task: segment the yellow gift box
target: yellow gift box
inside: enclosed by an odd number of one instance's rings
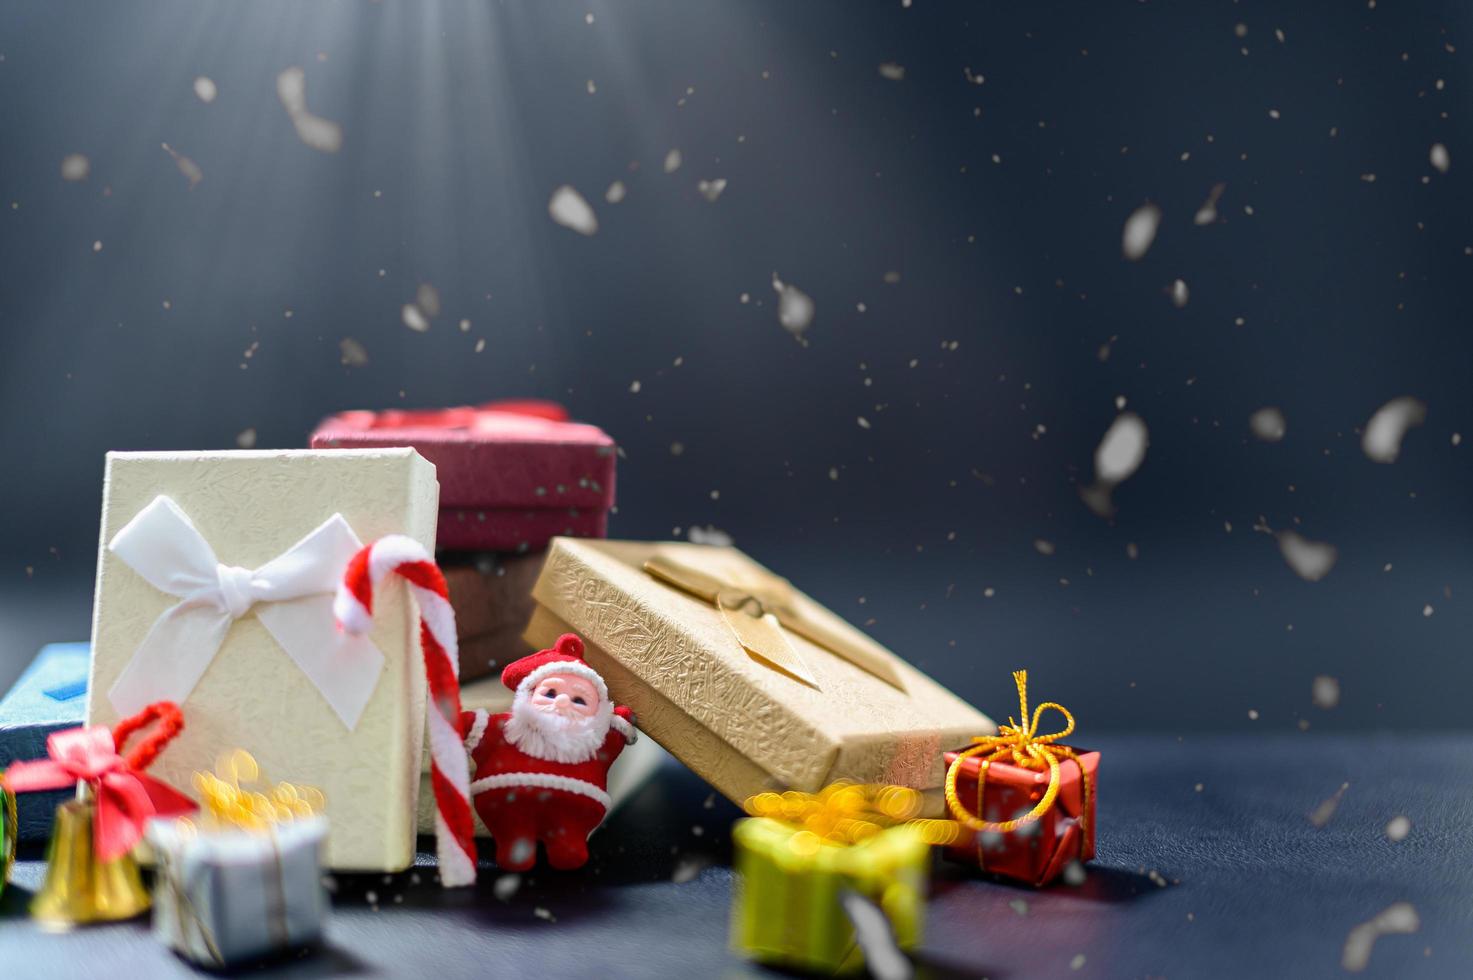
[[[830,973],[855,972],[865,964],[865,954],[854,922],[843,903],[848,892],[874,905],[884,915],[898,950],[910,950],[922,941],[929,856],[928,833],[942,822],[902,823],[920,804],[919,794],[895,787],[862,786],[840,783],[817,793],[764,794],[746,802],[748,812],[761,815],[739,821],[732,831],[737,875],[733,896],[731,942],[738,953],[763,962]]]
[[[640,729],[734,802],[775,788],[813,792],[837,780],[905,786],[925,792],[924,815],[943,814],[944,750],[996,729],[984,715],[736,549],[680,543],[651,543],[555,538],[532,594],[538,605],[526,635],[535,646],[548,647],[562,632],[575,632],[585,640],[587,662],[602,674],[614,699],[634,709]]]

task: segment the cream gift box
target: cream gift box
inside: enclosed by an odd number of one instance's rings
[[[185,729],[151,770],[157,777],[188,791],[194,771],[209,771],[223,751],[246,748],[266,771],[287,772],[322,790],[330,825],[326,863],[336,870],[397,871],[409,866],[415,854],[415,819],[425,707],[425,683],[415,616],[403,585],[389,585],[376,598],[372,631],[356,640],[336,629],[331,614],[331,585],[356,547],[388,534],[403,534],[432,549],[439,507],[434,467],[411,449],[376,450],[111,453],[107,456],[93,632],[88,724],[113,725],[143,701],[172,699],[184,709]]]
[[[587,662],[602,674],[614,699],[633,708],[643,731],[735,803],[772,788],[814,792],[837,780],[900,785],[923,791],[927,816],[942,814],[943,750],[996,730],[987,717],[744,554],[730,547],[556,538],[532,594],[539,605],[525,636],[534,645],[546,646],[564,631],[584,637]]]
[[[611,815],[652,777],[668,755],[653,739],[641,738],[626,746],[609,770],[607,790],[611,801],[607,812]],[[513,692],[502,685],[498,675],[461,685],[461,706],[467,710],[483,709],[493,715],[511,710]],[[418,830],[421,835],[435,834],[435,804],[432,792],[429,749],[426,745],[422,763],[421,785],[418,808]],[[486,838],[491,836],[477,812],[473,809],[475,836]]]

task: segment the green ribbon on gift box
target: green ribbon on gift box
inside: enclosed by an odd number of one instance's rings
[[[3,894],[5,886],[8,881],[15,857],[18,832],[18,816],[16,798],[0,776],[0,894]]]

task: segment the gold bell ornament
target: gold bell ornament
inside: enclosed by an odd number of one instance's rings
[[[137,860],[128,852],[109,861],[100,859],[94,850],[96,801],[79,799],[58,806],[47,852],[47,871],[43,886],[31,902],[30,913],[45,928],[62,930],[90,922],[123,920],[137,916],[150,908],[150,897],[142,882]]]
[[[47,929],[67,929],[80,924],[133,918],[149,908],[151,902],[132,853],[149,819],[182,815],[196,810],[195,803],[174,789],[142,772],[183,728],[182,714],[172,702],[158,702],[120,723],[112,732],[102,725],[55,732],[47,740],[48,759],[14,763],[5,773],[6,782],[14,792],[53,790],[79,783],[79,797],[58,808],[48,851],[48,868],[43,886],[31,903],[31,914]],[[157,726],[126,758],[118,751],[130,736],[156,722]]]

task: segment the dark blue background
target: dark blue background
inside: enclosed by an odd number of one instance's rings
[[[262,447],[298,447],[319,416],[347,407],[430,406],[526,395],[557,398],[622,444],[616,536],[661,538],[709,523],[994,715],[1014,711],[1010,669],[1029,666],[1037,695],[1065,702],[1090,730],[1467,727],[1473,482],[1472,433],[1468,100],[1468,11],[1460,4],[1194,4],[604,3],[585,3],[6,3],[0,14],[0,448],[8,465],[0,489],[0,689],[42,641],[86,636],[103,453],[109,449],[229,447],[249,427]],[[1146,464],[1118,492],[1113,523],[1087,511],[1077,496],[1120,395],[1151,427]],[[1358,433],[1378,405],[1403,394],[1425,399],[1429,416],[1390,467],[1365,458]],[[274,90],[278,71],[303,66],[309,107],[344,127],[342,152],[323,155],[300,142]],[[1321,583],[1298,580],[1257,521],[1338,545],[1340,563]],[[814,297],[818,313],[801,346],[776,322],[774,271]],[[552,223],[546,202],[568,182],[598,211],[600,231],[588,239]],[[1165,212],[1157,242],[1138,264],[1121,258],[1122,223],[1148,199]],[[445,310],[422,335],[399,320],[421,282],[437,287]],[[1248,414],[1269,403],[1285,409],[1288,438],[1271,446],[1248,434]],[[1313,676],[1337,676],[1345,695],[1333,711],[1310,706]],[[1226,183],[1217,224],[1195,227],[1192,217],[1215,183]],[[192,191],[160,143],[196,160],[205,177]],[[87,181],[63,182],[59,164],[71,152],[90,158]],[[366,367],[343,366],[338,343],[351,336],[369,353]],[[730,186],[711,204],[696,183],[719,176]],[[197,74],[219,85],[212,105],[192,93]],[[1435,141],[1452,154],[1447,175],[1428,165]],[[1166,294],[1179,276],[1192,290],[1182,310]],[[629,187],[620,205],[602,199],[614,179]],[[661,162],[678,146],[685,163],[667,176]]]

